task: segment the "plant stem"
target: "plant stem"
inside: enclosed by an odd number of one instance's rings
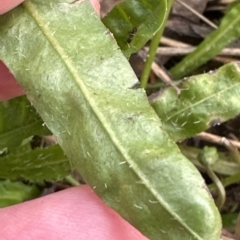
[[[240,172],[236,174],[229,177],[227,177],[221,181],[224,187],[228,186],[235,183],[240,182]],[[216,190],[216,188],[217,188],[215,183],[211,183],[213,184],[208,185],[209,190],[212,191]]]
[[[65,178],[68,182],[69,183],[73,186],[80,186],[81,185],[73,176],[69,175],[66,177]]]
[[[205,167],[208,175],[215,184],[218,195],[216,202],[216,205],[220,211],[221,207],[222,208],[225,202],[226,198],[226,194],[225,189],[222,183],[218,177],[214,172],[211,167],[219,158],[218,154],[217,149],[213,147],[209,147],[205,146],[201,151],[198,157],[200,161]]]
[[[218,208],[220,210],[224,204],[226,199],[226,194],[225,189],[222,183],[217,176],[212,170],[210,166],[206,166],[206,170],[208,175],[212,180],[214,183],[215,184],[218,195],[218,197],[216,201],[216,205]]]
[[[170,11],[173,1],[174,0],[168,0],[167,7],[168,7],[166,15],[166,17],[163,24],[160,21],[159,25],[162,25],[155,35],[153,37],[150,46],[149,50],[144,67],[141,77],[140,81],[140,85],[142,88],[146,88],[148,81],[151,69],[152,63],[154,60],[158,46],[164,30]]]

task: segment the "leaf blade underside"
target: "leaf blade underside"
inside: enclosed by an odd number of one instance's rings
[[[138,80],[110,34],[106,34],[106,30],[87,1],[77,4],[54,1],[50,4],[46,1],[39,4],[33,1],[26,1],[23,5],[0,18],[0,41],[4,47],[0,52],[0,56],[11,70],[27,92],[29,98],[39,112],[49,128],[56,136],[65,153],[87,182],[101,198],[144,234],[152,239],[179,239],[179,233],[183,239],[218,239],[220,230],[220,218],[212,200],[204,186],[204,182],[195,168],[181,154],[175,144],[161,128],[161,124],[157,116],[151,108],[142,89],[135,90],[131,88]],[[15,58],[7,57],[15,54]],[[45,57],[49,60],[44,61]],[[25,71],[26,66],[29,70]]]

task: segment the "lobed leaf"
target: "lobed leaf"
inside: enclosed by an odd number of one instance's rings
[[[49,130],[45,127],[43,127],[43,122],[39,115],[36,111],[34,107],[32,107],[30,103],[25,96],[21,96],[4,102],[0,102],[0,149],[6,148],[13,148],[19,146],[24,139],[30,136],[38,134],[49,134]]]
[[[171,74],[177,79],[181,78],[183,77],[215,56],[226,46],[232,42],[240,37],[240,27],[239,29],[240,21],[240,3],[237,1],[233,8],[229,10],[222,20],[220,25],[217,30],[208,35],[201,44],[197,47],[195,51],[194,51],[188,55],[179,63],[170,70]]]
[[[152,38],[155,33],[159,30],[166,19],[168,12],[168,5],[167,0],[125,0],[119,4],[112,9],[102,20],[105,25],[113,34],[118,44],[122,50],[124,54],[128,57],[133,53],[137,52],[140,49]]]
[[[43,149],[37,149],[19,154],[9,154],[4,157],[0,157],[0,178],[3,178],[12,180],[16,180],[20,178],[34,182],[38,182],[40,183],[46,180],[61,180],[69,174],[70,168],[69,162],[59,145],[54,146]]]
[[[39,189],[34,185],[31,186],[29,185],[24,184],[20,182],[13,182],[9,180],[4,180],[6,181],[0,181],[0,208],[1,208],[19,203],[28,200],[38,197],[41,193]]]
[[[219,68],[215,73],[208,73],[190,77],[187,81],[183,81],[180,87],[181,93],[179,96],[174,88],[170,87],[157,94],[151,96],[150,99],[151,104],[162,121],[163,127],[175,142],[190,137],[215,125],[234,117],[240,113],[239,97],[240,95],[240,69],[238,63],[231,63]]]
[[[117,211],[128,221],[151,239],[219,239],[221,226],[219,214],[211,198],[199,173],[191,163],[182,155],[175,144],[162,129],[161,122],[149,104],[143,89],[131,89],[133,85],[137,83],[137,79],[128,63],[111,35],[106,33],[106,29],[94,12],[88,1],[40,1],[26,1],[20,6],[11,12],[0,17],[0,41],[1,45],[0,56],[26,90],[29,98],[51,130],[56,136],[61,146],[73,165],[79,170],[86,181],[105,202]]]

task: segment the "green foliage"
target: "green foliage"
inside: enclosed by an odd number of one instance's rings
[[[173,87],[169,87],[157,94],[154,94],[150,99],[151,104],[162,121],[164,128],[174,141],[179,141],[203,131],[216,124],[219,124],[239,114],[240,110],[239,100],[240,92],[240,69],[238,63],[230,63],[220,68],[214,73],[208,73],[190,77],[187,81],[183,81],[180,86],[181,92],[179,96]]]
[[[69,174],[70,168],[69,162],[67,158],[60,147],[57,145],[43,149],[37,149],[29,151],[19,151],[19,153],[9,153],[4,157],[0,157],[0,178],[15,180],[22,178],[29,181],[41,183],[45,180],[61,180]]]
[[[240,37],[240,27],[239,29],[240,21],[240,3],[236,1],[236,4],[230,9],[222,20],[220,25],[217,30],[207,36],[203,42],[197,47],[195,51],[188,55],[179,63],[171,69],[171,74],[177,79],[182,78],[195,69],[205,63],[213,57],[215,56],[227,45]]]
[[[234,175],[239,173],[240,172],[240,168],[239,164],[236,163],[231,155],[227,155],[224,153],[218,152],[219,158],[219,160],[215,162],[212,166],[213,170],[217,173],[221,174],[222,175]],[[198,157],[201,151],[199,148],[195,148],[186,146],[179,145],[179,147],[183,155],[184,155],[190,160],[194,163],[194,165],[198,167],[200,169],[204,169],[204,167],[199,161]]]
[[[118,5],[108,14],[102,20],[105,25],[113,34],[116,39],[118,44],[125,55],[128,57],[133,53],[138,51],[139,49],[143,47],[146,42],[159,30],[166,19],[168,11],[168,4],[167,0],[125,0]]]
[[[143,88],[146,88],[148,80],[150,75],[152,64],[155,58],[156,52],[159,45],[160,40],[164,31],[166,23],[167,23],[167,18],[165,18],[159,29],[156,33],[152,38],[151,43],[149,50],[144,66],[141,76],[140,82],[140,86]],[[174,0],[168,0],[167,3],[166,16],[168,16],[170,12],[173,1]]]
[[[0,208],[7,206],[12,205],[31,199],[35,198],[39,196],[41,192],[40,191],[36,186],[32,185],[32,186],[24,184],[20,182],[13,182],[9,180],[4,180],[6,181],[0,181]]]
[[[203,181],[196,169],[182,156],[187,156],[197,167],[205,169],[198,159],[200,150],[180,146],[183,155],[179,151],[174,141],[182,140],[204,130],[210,126],[221,122],[233,117],[239,113],[239,67],[237,63],[228,64],[215,72],[192,77],[180,85],[182,91],[179,97],[172,87],[167,88],[150,101],[163,123],[163,125],[148,104],[144,91],[140,89],[132,89],[137,80],[108,31],[102,25],[87,3],[60,3],[56,0],[51,2],[51,9],[47,0],[40,4],[30,0],[10,13],[0,18],[0,41],[4,47],[0,51],[0,56],[14,73],[27,92],[28,96],[59,141],[74,167],[80,171],[84,178],[107,203],[151,239],[219,239],[220,224],[219,215],[212,201],[204,187]],[[1,104],[0,153],[0,178],[13,180],[22,179],[40,183],[44,180],[58,180],[65,177],[70,169],[70,165],[59,146],[33,150],[29,147],[29,140],[32,135],[50,133],[42,126],[43,122],[26,99],[22,97]],[[166,1],[137,1],[128,0],[116,7],[103,21],[112,31],[119,45],[126,56],[136,51],[160,29],[168,11]],[[208,60],[239,35],[239,30],[235,29],[239,21],[238,13],[240,3],[236,3],[223,20],[219,29],[206,39],[195,52],[174,68],[171,72],[176,76],[183,76]],[[2,180],[0,184],[0,207],[6,206],[39,196],[40,192],[35,185],[26,185],[22,183]],[[219,154],[219,160],[211,165],[214,171],[231,176],[223,180],[224,186],[239,180],[239,166],[223,154]],[[47,56],[48,61],[42,61],[42,56]],[[149,22],[155,23],[149,28]],[[209,52],[206,46],[212,48]],[[157,15],[160,10],[163,14]]]
[[[145,93],[142,89],[131,89],[137,80],[127,61],[120,51],[113,37],[106,33],[106,29],[102,24],[87,1],[71,3],[51,1],[51,5],[46,1],[27,1],[10,13],[0,17],[0,41],[4,46],[0,51],[0,57],[11,70],[25,89],[30,100],[36,108],[47,125],[56,136],[61,146],[73,165],[79,170],[86,181],[105,202],[117,211],[144,234],[151,239],[219,239],[221,225],[219,214],[210,195],[204,186],[204,182],[199,173],[194,167],[179,151],[176,145],[162,128],[160,120],[148,103]],[[45,56],[48,61],[42,61]]]
[[[200,155],[199,156],[200,161],[203,165],[207,165],[211,166],[215,163],[216,163],[219,158],[217,149],[215,147],[211,147],[205,146],[201,151]]]
[[[35,109],[26,98],[27,97],[24,96],[0,103],[0,150],[6,147],[10,149],[19,145],[20,145],[23,139],[37,134],[41,135],[42,134],[48,134],[49,130],[45,127],[42,126],[43,122],[38,114]]]
[[[32,135],[37,134],[47,134],[51,132],[47,129],[39,115],[31,104],[27,99],[25,95],[11,100],[0,103],[2,127],[0,137],[0,146],[2,150],[0,160],[0,178],[5,179],[16,180],[20,178],[34,182],[43,182],[43,180],[59,180],[67,176],[70,170],[70,166],[67,158],[64,154],[62,150],[58,145],[50,147],[46,149],[38,149],[32,150],[30,146],[30,140],[32,139]],[[30,137],[27,140],[26,137]]]
[[[229,214],[224,214],[222,215],[223,227],[226,228],[231,227],[235,225],[236,225],[237,220],[238,216],[238,213],[231,213]]]

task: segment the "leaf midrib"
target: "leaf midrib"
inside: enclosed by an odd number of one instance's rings
[[[227,88],[224,88],[224,89],[217,92],[201,100],[196,102],[196,103],[189,105],[186,107],[181,109],[181,110],[174,112],[174,114],[172,115],[168,115],[168,119],[174,118],[174,117],[179,115],[185,111],[186,111],[191,108],[197,107],[198,105],[202,104],[206,101],[210,100],[211,98],[215,98],[216,95],[219,95],[224,94],[225,91],[229,91],[236,86],[240,84],[239,82],[236,83]]]
[[[82,82],[77,70],[72,62],[58,42],[54,37],[54,36],[46,23],[42,18],[35,7],[30,1],[23,2],[23,4],[30,15],[34,20],[41,31],[43,33],[50,44],[59,56],[59,57],[65,65],[69,72],[76,81],[79,86],[82,93],[84,97],[87,101],[91,107],[92,111],[96,116],[103,128],[109,136],[116,148],[126,160],[131,168],[134,172],[139,178],[151,193],[159,202],[164,209],[171,214],[176,221],[177,219],[180,225],[181,225],[190,233],[199,240],[203,239],[189,227],[184,222],[180,217],[180,216],[175,214],[168,205],[162,198],[154,188],[150,182],[145,178],[145,176],[125,150],[121,143],[114,132],[108,124],[104,116],[98,109],[98,108],[92,99],[90,95],[87,94],[88,90]]]

